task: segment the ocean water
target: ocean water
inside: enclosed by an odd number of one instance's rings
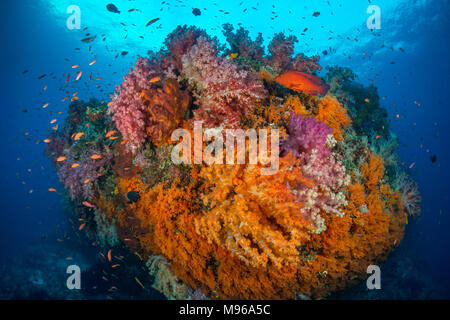
[[[165,299],[167,295],[155,279],[158,275],[149,271],[143,256],[144,248],[127,245],[127,236],[119,235],[118,243],[102,245],[92,220],[78,215],[80,210],[90,209],[81,202],[96,200],[78,198],[71,202],[64,184],[58,177],[55,156],[46,151],[46,140],[55,131],[62,132],[72,96],[87,103],[92,97],[106,105],[138,57],[147,57],[149,49],[156,52],[163,46],[166,38],[177,26],[187,25],[202,29],[221,43],[227,43],[221,27],[226,23],[247,29],[252,40],[262,32],[266,54],[273,35],[281,32],[297,36],[293,54],[303,53],[308,57],[318,55],[322,69],[315,74],[325,79],[327,67],[336,65],[349,68],[359,77],[355,80],[365,86],[375,85],[390,129],[398,138],[398,167],[406,171],[419,186],[421,201],[420,216],[408,218],[403,239],[395,243],[392,252],[376,254],[381,270],[381,290],[367,290],[365,279],[370,275],[323,295],[332,299],[450,299],[449,181],[448,152],[450,117],[449,104],[446,96],[450,91],[449,36],[450,26],[446,16],[450,8],[448,0],[297,1],[231,0],[226,2],[169,0],[163,1],[97,1],[22,0],[0,2],[2,48],[0,52],[1,76],[1,93],[0,144],[1,156],[0,299]],[[78,265],[81,269],[82,290],[69,290],[66,285],[68,265]],[[219,294],[224,286],[219,283],[216,289],[199,286],[208,298],[244,297],[238,294]],[[372,4],[380,9],[380,29],[368,29],[367,21],[373,13],[367,9]],[[72,4],[79,8],[80,28],[69,29]],[[177,261],[163,250],[154,254],[163,256],[166,262]],[[223,55],[225,60],[237,64],[238,58]],[[338,275],[343,279],[332,283],[346,283],[345,272]],[[178,265],[174,273],[185,281]],[[120,13],[106,9],[112,3]],[[304,296],[315,298],[311,292],[299,292]],[[80,41],[95,36],[91,42]],[[81,79],[74,80],[81,70]],[[235,272],[242,272],[237,263]],[[367,250],[375,253],[376,247]]]

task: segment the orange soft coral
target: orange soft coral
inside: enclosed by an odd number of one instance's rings
[[[295,265],[298,258],[298,252],[296,248],[308,239],[307,231],[313,229],[310,222],[301,214],[302,203],[296,202],[296,196],[289,190],[300,183],[312,183],[303,177],[299,169],[291,166],[289,160],[283,159],[281,169],[274,176],[262,176],[258,166],[227,166],[219,165],[203,169],[201,173],[202,177],[211,183],[210,191],[203,196],[206,205],[210,207],[196,223],[196,230],[208,240],[228,249],[232,254],[249,265],[256,267],[265,267],[269,262],[278,268],[284,265]]]
[[[347,114],[346,110],[338,101],[334,96],[328,94],[323,98],[320,101],[317,112],[317,119],[324,122],[329,127],[333,128],[333,133],[336,140],[342,140],[345,127],[351,123],[351,121]]]
[[[190,103],[190,98],[187,92],[182,91],[177,81],[173,79],[168,79],[163,82],[162,88],[152,88],[148,90],[143,90],[141,94],[147,106],[148,116],[148,123],[146,128],[147,134],[152,142],[158,145],[166,143],[173,131],[179,126],[184,115]]]
[[[348,206],[344,209],[346,215],[342,217],[330,216],[325,216],[327,230],[319,235],[314,235],[311,242],[302,250],[309,252],[305,261],[301,262],[298,269],[299,291],[314,297],[320,297],[347,286],[364,276],[368,265],[378,263],[395,246],[400,242],[403,236],[405,221],[405,214],[402,210],[394,212],[390,210],[396,201],[385,201],[386,197],[392,199],[389,189],[382,181],[384,169],[382,162],[376,155],[372,154],[369,162],[364,166],[378,169],[365,171],[363,184],[356,183],[349,186]]]
[[[383,183],[384,169],[381,158],[373,153],[363,166],[361,183],[356,182],[348,186],[348,205],[343,209],[345,215],[340,217],[322,212],[327,229],[319,234],[314,234],[312,224],[299,212],[304,204],[296,202],[292,191],[300,185],[312,186],[312,182],[303,177],[296,161],[289,155],[280,159],[280,171],[272,176],[262,176],[258,166],[242,165],[220,165],[202,168],[199,175],[195,166],[191,170],[191,184],[182,186],[177,179],[170,184],[161,183],[149,189],[138,177],[117,179],[120,202],[127,204],[121,210],[103,198],[98,198],[96,205],[118,221],[119,234],[120,238],[137,239],[145,259],[155,255],[161,255],[165,257],[173,275],[195,290],[200,288],[205,294],[234,299],[270,299],[304,297],[320,298],[345,287],[364,276],[368,265],[376,263],[401,241],[403,234],[406,214],[402,211],[400,195]],[[126,195],[130,191],[138,191],[142,197],[136,203],[126,203]]]
[[[371,190],[377,186],[379,182],[382,178],[384,174],[384,170],[383,159],[379,156],[373,153],[370,156],[369,162],[364,163],[361,168],[361,172],[362,176],[366,179],[366,183],[369,189]]]

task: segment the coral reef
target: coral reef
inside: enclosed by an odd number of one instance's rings
[[[79,231],[96,238],[103,247],[122,245],[146,263],[153,287],[171,299],[319,299],[356,283],[366,276],[366,266],[381,262],[401,242],[408,216],[417,216],[420,211],[420,197],[416,183],[401,169],[395,151],[398,141],[387,125],[386,111],[381,107],[376,88],[359,86],[351,69],[330,67],[324,80],[328,93],[319,98],[304,86],[296,86],[296,91],[278,85],[274,79],[289,72],[302,72],[305,76],[297,81],[319,78],[314,73],[321,69],[317,57],[308,58],[301,53],[293,56],[296,37],[276,33],[265,52],[261,33],[253,41],[244,27],[235,31],[232,25],[225,24],[223,33],[229,45],[227,49],[204,31],[193,27],[179,26],[169,35],[160,51],[139,59],[117,88],[108,108],[94,99],[88,104],[76,101],[70,105],[68,118],[62,131],[51,134],[48,152],[56,167],[59,178],[68,191],[74,216],[87,225]],[[201,135],[228,129],[252,129],[259,141],[243,140],[245,163],[227,164],[188,161],[178,165],[172,156],[181,142],[171,140],[172,133],[178,128],[188,135],[196,132],[195,121],[202,121]],[[269,167],[261,153],[268,144],[263,137],[280,150],[277,168],[267,175],[261,170]],[[196,137],[188,136],[184,142],[194,142],[194,147],[187,150],[188,155],[205,152],[222,141],[217,133],[213,143],[196,145]],[[257,164],[249,162],[252,144],[260,151]],[[221,154],[215,154],[217,161],[226,157]],[[276,136],[277,129],[281,140],[271,140]]]

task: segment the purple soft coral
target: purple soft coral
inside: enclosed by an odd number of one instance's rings
[[[346,204],[345,195],[342,191],[343,187],[349,184],[351,178],[346,174],[346,170],[341,162],[336,160],[328,147],[328,140],[332,130],[322,122],[318,121],[314,118],[307,119],[292,112],[290,116],[290,120],[288,128],[289,137],[282,144],[282,149],[284,153],[292,152],[294,156],[300,159],[301,169],[304,176],[310,179],[314,182],[314,186],[299,185],[293,192],[297,195],[297,199],[306,205],[301,211],[313,221],[316,227],[316,232],[320,233],[326,229],[321,213],[333,213],[340,216],[344,214],[339,209]]]
[[[328,127],[322,121],[317,121],[314,117],[309,119],[304,118],[302,115],[298,115],[292,112],[290,116],[288,129],[289,135],[288,139],[282,144],[282,149],[285,153],[292,151],[293,155],[297,157],[306,153],[310,155],[313,149],[316,149],[319,156],[321,158],[329,156],[331,153],[326,144],[328,135],[332,133],[332,128]]]
[[[83,159],[77,160],[73,159],[70,153],[68,155],[65,161],[57,165],[57,173],[60,180],[69,191],[69,195],[72,200],[78,199],[89,200],[94,196],[95,184],[98,178],[103,172],[104,168],[109,165],[112,158],[112,152],[107,152],[102,154],[101,159],[92,159],[90,154],[83,155]]]

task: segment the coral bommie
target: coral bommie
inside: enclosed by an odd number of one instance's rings
[[[272,79],[284,72],[299,71],[311,74],[321,70],[317,57],[292,56],[297,37],[276,34],[265,52],[261,35],[255,40],[250,39],[249,32],[242,28],[234,32],[232,25],[224,25],[224,34],[230,46],[227,50],[202,30],[191,27],[179,27],[167,37],[163,49],[148,58],[140,58],[118,86],[107,111],[104,106],[96,109],[95,114],[81,102],[75,102],[63,132],[52,135],[48,153],[54,160],[60,179],[67,189],[73,202],[79,205],[87,200],[97,207],[99,226],[90,229],[105,234],[98,239],[112,239],[140,255],[157,281],[152,285],[170,298],[186,299],[194,296],[229,299],[273,299],[322,298],[365,277],[367,266],[381,261],[402,240],[407,215],[417,215],[420,210],[420,198],[416,184],[398,168],[398,162],[391,159],[392,150],[377,155],[369,137],[383,129],[389,133],[384,112],[377,98],[358,109],[360,92],[375,91],[353,84],[354,75],[344,68],[330,68],[325,80],[331,88],[325,97],[312,96],[305,92],[296,92],[275,85]],[[203,121],[204,128],[279,129],[281,133],[279,169],[274,175],[261,175],[261,164],[176,164],[170,160],[174,142],[170,136],[175,129],[182,128],[192,132],[194,121]],[[90,139],[75,141],[70,138],[83,127]],[[379,110],[373,124],[366,120],[369,110]],[[128,196],[131,191],[140,196],[129,202]]]

